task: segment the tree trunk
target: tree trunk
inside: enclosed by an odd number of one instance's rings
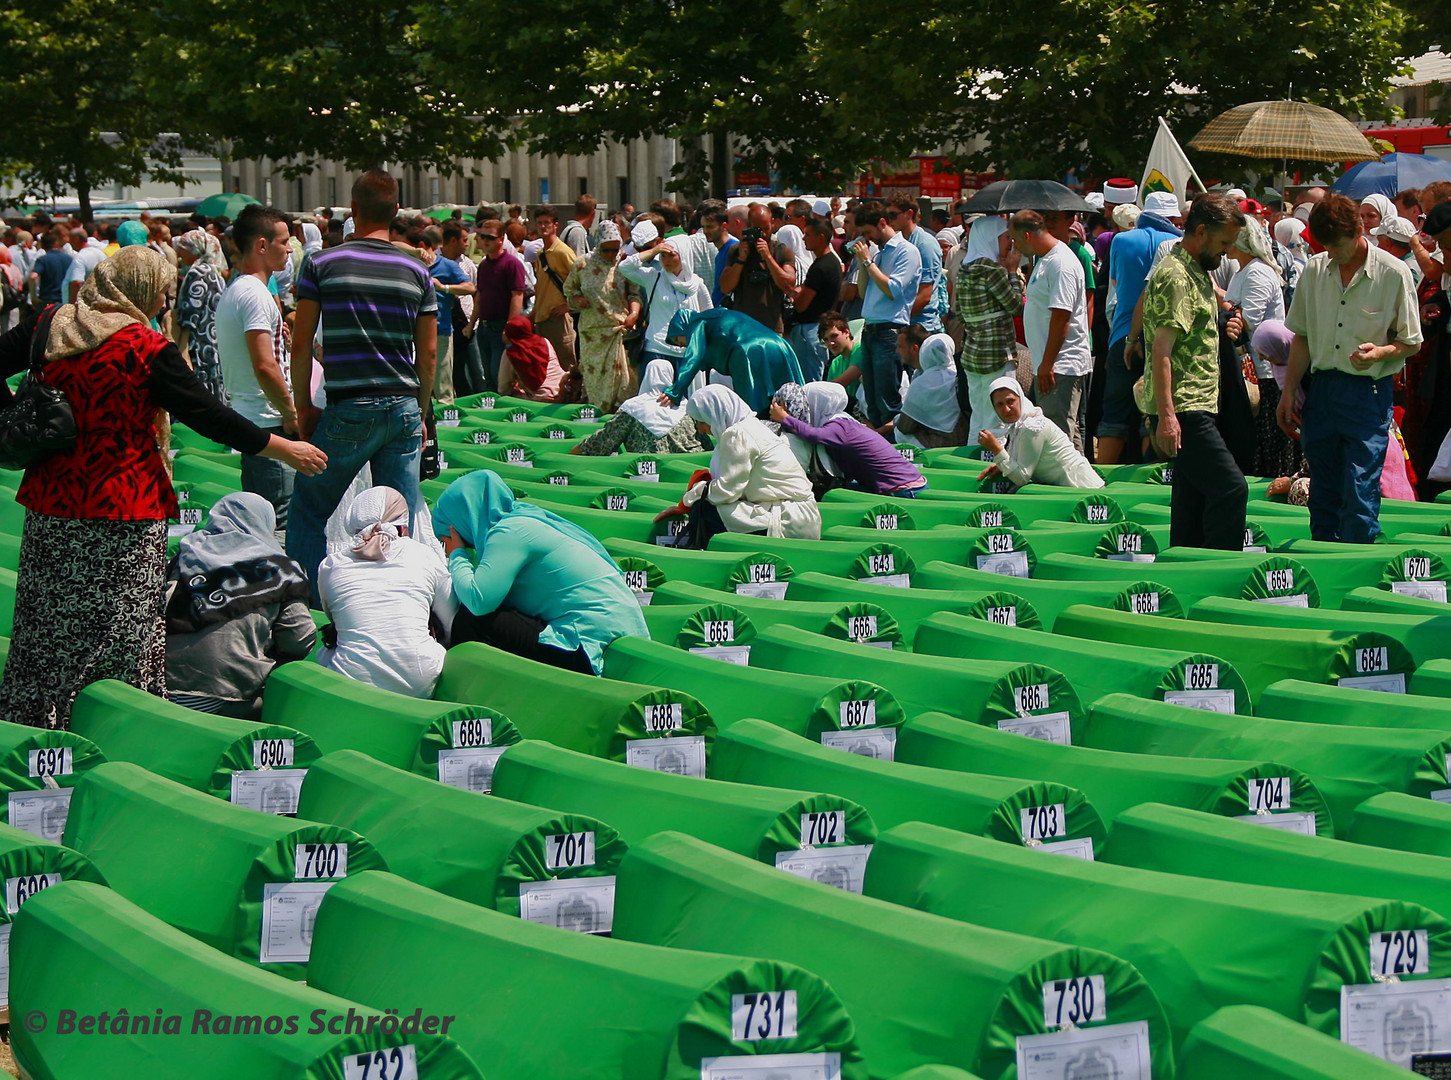
[[[93,219],[93,212],[91,204],[91,188],[87,172],[84,168],[77,168],[75,180],[79,206],[79,216],[83,222],[90,223]]]
[[[727,191],[732,187],[733,173],[733,163],[728,132],[713,132],[710,136],[710,144],[711,196],[725,200]]]

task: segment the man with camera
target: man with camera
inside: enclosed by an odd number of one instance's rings
[[[796,287],[795,263],[791,252],[782,245],[771,241],[771,212],[764,204],[754,204],[749,208],[748,225],[741,235],[741,242],[734,246],[719,280],[720,293],[731,297],[731,307],[748,315],[779,335],[784,333],[784,307],[786,295]]]

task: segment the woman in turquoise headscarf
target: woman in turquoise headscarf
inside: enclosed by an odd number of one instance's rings
[[[674,385],[664,394],[674,406],[689,394],[690,385],[698,375],[713,371],[729,377],[734,391],[758,414],[764,414],[776,390],[784,383],[805,383],[795,352],[785,339],[750,316],[732,309],[718,308],[697,312],[681,308],[672,319],[667,334],[667,340],[684,339],[686,351],[678,367]]]
[[[516,500],[508,485],[492,471],[480,470],[455,480],[438,499],[433,512],[434,527],[447,552],[455,594],[462,605],[449,637],[452,645],[474,639],[528,658],[589,674],[600,674],[603,651],[616,638],[628,635],[650,637],[638,603],[615,562],[595,538],[581,528],[542,508]],[[464,549],[473,548],[475,559]]]

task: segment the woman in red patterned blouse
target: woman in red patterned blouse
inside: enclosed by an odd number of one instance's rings
[[[110,677],[165,696],[165,638],[162,608],[168,518],[177,516],[177,501],[156,441],[155,416],[163,408],[204,436],[241,451],[276,458],[311,476],[325,468],[326,456],[314,446],[269,435],[216,400],[183,361],[175,345],[150,327],[175,274],[165,259],[145,246],[130,246],[98,265],[73,303],[39,314],[0,338],[0,375],[7,376],[29,367],[33,334],[45,330],[43,382],[64,390],[75,414],[78,436],[74,448],[45,458],[27,470],[16,499],[27,508],[19,565],[13,638],[0,689],[0,717],[38,727],[67,728],[73,697],[88,683]]]

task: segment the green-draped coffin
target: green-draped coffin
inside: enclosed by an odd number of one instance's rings
[[[1416,797],[1399,792],[1387,792],[1369,798],[1357,807],[1347,828],[1347,839],[1352,842],[1403,851],[1430,854],[1451,858],[1451,804]]]
[[[859,583],[846,583],[826,575],[809,574],[792,578],[796,590],[789,602],[741,595],[728,595],[719,590],[687,582],[665,582],[657,588],[657,603],[682,606],[691,605],[729,604],[747,616],[755,629],[785,624],[849,640],[900,643],[904,640],[903,630],[880,601],[862,602],[856,590],[865,589],[879,590],[894,598],[904,591],[890,586],[870,586]],[[829,581],[848,591],[838,599],[810,602],[799,587],[805,577]],[[646,610],[647,623],[652,613]]]
[[[1330,836],[1333,826],[1327,803],[1313,782],[1298,770],[1274,761],[1195,757],[1166,757],[1071,746],[991,730],[941,714],[931,713],[913,718],[899,731],[897,761],[933,767],[1061,783],[1081,790],[1107,822],[1142,802],[1161,802],[1234,817],[1256,814],[1268,794],[1275,794],[1276,813],[1313,814],[1317,832]],[[1190,709],[1176,710],[1199,716]]]
[[[1406,1069],[1369,1057],[1366,1053],[1268,1010],[1253,1006],[1226,1006],[1196,1025],[1182,1046],[1177,1080],[1230,1080],[1237,1077],[1253,1077],[1257,1080],[1406,1080]]]
[[[1300,604],[1311,607],[1320,606],[1319,591],[1311,572],[1299,562],[1276,556],[1239,556],[1232,553],[1221,553],[1225,558],[1206,557],[1195,561],[1166,562],[1162,556],[1151,565],[1113,561],[1069,554],[1048,555],[1039,561],[1035,576],[1044,579],[1097,582],[1103,585],[1145,579],[1159,583],[1172,589],[1184,605],[1191,605],[1206,597],[1215,595],[1247,599]]]
[[[318,904],[332,883],[348,874],[386,866],[369,841],[346,828],[252,811],[218,800],[125,762],[110,762],[91,770],[77,787],[65,834],[65,844],[89,857],[116,891],[170,925],[227,954],[290,978],[305,979],[312,924]]]
[[[1149,573],[1150,567],[1140,566],[1141,575],[1124,580],[1056,580],[1045,578],[1016,578],[942,562],[932,562],[921,566],[913,579],[914,585],[925,590],[957,591],[1004,590],[1020,596],[1032,604],[1045,624],[1050,625],[1067,606],[1085,604],[1144,614],[1156,614],[1175,618],[1184,616],[1184,607],[1174,590]]]
[[[1339,1032],[1341,988],[1374,985],[1373,955],[1380,932],[1426,931],[1428,970],[1414,978],[1442,979],[1451,973],[1451,923],[1428,909],[1410,903],[1182,876],[1077,859],[1049,858],[997,842],[918,822],[883,832],[868,869],[866,894],[979,925],[1013,930],[1114,953],[1136,966],[1158,993],[1178,1040],[1217,1008],[1229,1004],[1256,1004],[1327,1033]]]
[[[649,946],[538,926],[438,894],[394,875],[373,873],[342,883],[318,916],[312,986],[353,997],[377,1009],[395,1008],[457,1017],[449,1033],[494,1078],[525,1078],[701,1080],[711,1059],[799,1053],[838,1054],[842,1080],[866,1080],[852,1020],[837,994],[818,976],[786,962]],[[765,1004],[772,1005],[774,1027],[764,1032],[759,1025]],[[795,1006],[794,1032],[784,1025],[787,1000]]]
[[[1172,1074],[1172,1053],[1159,1003],[1139,973],[1113,956],[916,913],[779,875],[679,832],[667,832],[632,850],[621,867],[619,937],[661,945],[735,952],[745,943],[818,973],[838,992],[856,1021],[862,1050],[877,1075],[936,1061],[962,1066],[994,1080],[1015,1076],[1020,1040],[1050,1033],[1059,1013],[1045,1009],[1045,996],[1058,981],[1100,977],[1110,1025],[1139,1024],[1154,1058],[1155,1076]]]
[[[1451,607],[1442,604],[1442,612],[1419,614],[1396,614],[1348,609],[1298,608],[1217,597],[1209,597],[1195,604],[1190,614],[1193,620],[1240,625],[1378,633],[1396,640],[1407,650],[1416,665],[1451,655]]]
[[[172,928],[117,893],[97,884],[75,881],[44,890],[19,911],[12,943],[10,981],[18,1007],[47,1019],[42,1025],[15,1023],[13,1039],[17,1062],[32,1080],[98,1080],[105,1077],[207,1078],[213,1080],[349,1080],[356,1077],[399,1076],[410,1063],[421,1080],[482,1080],[484,1075],[435,1019],[424,1032],[422,1016],[410,1027],[384,1035],[377,1027],[383,1012],[258,970]],[[75,1023],[107,1013],[106,1027],[86,1034],[60,1029],[62,1014],[69,1009]],[[353,1033],[343,1033],[350,1009],[355,1017]]]
[[[612,827],[588,816],[555,812],[498,798],[483,798],[386,765],[346,749],[326,755],[315,764],[304,784],[298,813],[307,819],[337,825],[367,836],[393,872],[434,890],[513,915],[538,912],[536,920],[556,916],[560,907],[551,900],[536,904],[534,893],[542,894],[559,882],[582,881],[609,888],[626,846]],[[586,895],[609,895],[602,888]]]
[[[881,606],[895,618],[905,639],[909,641],[923,619],[941,612],[953,612],[985,618],[1001,623],[1039,630],[1043,626],[1035,605],[1023,597],[1016,587],[1020,582],[989,574],[988,587],[967,587],[959,589],[928,589],[916,584],[908,589],[848,581],[822,574],[804,573],[793,579],[793,601],[842,602],[860,598]],[[920,580],[920,571],[914,580]]]
[[[60,843],[74,786],[85,772],[106,760],[105,755],[91,740],[73,731],[51,730],[0,721],[0,791],[6,795],[1,821],[53,843]],[[8,638],[2,643],[8,651]]]
[[[702,776],[715,726],[705,706],[691,694],[657,685],[642,685],[578,673],[543,664],[479,643],[466,643],[449,650],[436,692],[441,699],[478,703],[508,716],[525,739],[543,739],[580,752],[651,767],[664,767],[661,759],[668,756],[670,767],[683,760],[687,771]]]

